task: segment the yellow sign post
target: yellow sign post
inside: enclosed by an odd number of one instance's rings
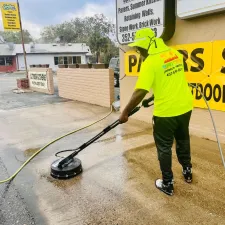
[[[3,22],[3,26],[5,31],[20,31],[20,20],[19,15],[18,4],[16,3],[5,2],[1,2],[0,4],[1,8]]]

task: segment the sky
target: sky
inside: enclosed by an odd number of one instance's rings
[[[34,38],[40,38],[40,33],[44,26],[52,25],[61,23],[72,18],[77,17],[93,16],[94,14],[98,14],[102,13],[110,19],[115,22],[116,18],[116,5],[115,0],[19,0],[20,5],[21,15],[23,26],[23,28],[28,30]],[[0,30],[3,30],[2,23],[2,17],[0,14]],[[14,0],[6,0],[1,2],[17,2]]]

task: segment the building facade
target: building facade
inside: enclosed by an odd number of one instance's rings
[[[35,44],[25,44],[27,62],[28,68],[34,65],[47,65],[55,71],[58,67],[58,65],[79,64],[85,64],[89,62],[89,59],[92,55],[89,47],[82,43],[70,44]],[[13,72],[23,70],[25,70],[25,65],[23,52],[22,45],[18,44],[0,44],[0,72]]]
[[[219,111],[225,111],[225,34],[225,30],[222,28],[225,20],[225,15],[224,11],[225,7],[225,1],[223,1],[224,8],[218,11],[213,8],[211,12],[209,7],[206,7],[207,13],[203,13],[198,15],[193,14],[198,11],[190,11],[191,15],[191,18],[181,18],[178,12],[176,12],[176,23],[175,32],[172,38],[165,43],[170,46],[182,51],[185,53],[185,64],[186,66],[185,71],[188,77],[192,77],[193,83],[199,83],[208,101],[211,108]],[[123,109],[129,100],[133,92],[138,76],[126,76],[121,82],[121,109]],[[152,108],[140,110],[142,111],[133,117],[143,121],[151,122],[152,118]],[[120,76],[124,77],[126,73],[125,70],[126,60],[124,52],[120,50]],[[202,98],[200,99],[200,97],[195,91],[194,94],[196,107],[207,108]],[[126,52],[132,50],[125,45],[119,46]],[[208,5],[214,4],[214,1],[208,0]],[[200,10],[204,10],[202,6]],[[220,112],[222,116],[224,113]]]

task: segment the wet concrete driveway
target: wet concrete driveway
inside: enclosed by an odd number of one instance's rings
[[[151,126],[132,120],[127,124],[119,127],[109,133],[100,140],[78,155],[83,163],[84,171],[82,175],[68,181],[57,181],[50,177],[50,165],[55,158],[54,153],[59,150],[74,148],[88,140],[117,118],[119,114],[113,114],[109,119],[88,129],[66,138],[51,146],[33,160],[19,175],[14,182],[27,204],[38,224],[75,224],[79,225],[88,224],[190,224],[223,224],[225,217],[224,213],[225,201],[224,183],[225,175],[218,152],[216,143],[195,137],[192,138],[193,158],[195,177],[194,183],[190,186],[182,181],[181,170],[174,155],[175,191],[175,196],[171,198],[160,193],[154,186],[154,180],[160,176],[156,152],[151,134]],[[0,124],[2,129],[0,133],[1,155],[10,174],[26,159],[39,148],[54,138],[91,122],[95,119],[101,118],[109,110],[99,107],[91,107],[87,104],[69,102],[63,103],[9,111],[0,113]]]
[[[155,147],[153,142],[151,125],[130,119],[129,123],[118,127],[79,154],[78,158],[82,160],[83,172],[79,177],[66,181],[59,181],[50,177],[50,165],[55,159],[54,154],[59,150],[75,148],[91,138],[106,126],[118,118],[119,114],[114,113],[106,120],[96,125],[64,139],[50,146],[33,160],[18,176],[13,182],[31,216],[31,221],[41,225],[49,224],[54,225],[125,225],[198,224],[224,224],[225,218],[225,174],[218,151],[216,143],[208,140],[192,137],[192,146],[194,173],[194,182],[190,186],[183,181],[180,168],[173,150],[173,166],[175,178],[175,194],[172,198],[164,195],[154,187],[154,180],[160,177],[160,172]],[[33,153],[55,138],[99,119],[108,113],[108,109],[77,102],[62,102],[62,103],[43,105],[32,107],[0,111],[0,155],[10,175]]]

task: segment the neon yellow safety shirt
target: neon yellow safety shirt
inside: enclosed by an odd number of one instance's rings
[[[156,42],[152,44],[149,50],[149,55],[146,59],[142,64],[139,77],[137,83],[135,89],[143,89],[149,91],[152,87],[155,99],[154,102],[154,116],[163,117],[172,117],[181,115],[193,109],[193,97],[185,76],[184,69],[183,60],[183,56],[177,51],[165,45],[162,39],[156,37]]]

